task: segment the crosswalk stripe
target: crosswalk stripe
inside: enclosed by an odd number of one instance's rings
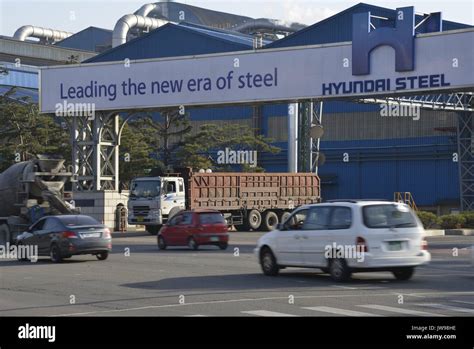
[[[255,310],[253,311],[242,311],[241,313],[258,316],[271,317],[293,317],[297,315],[295,315],[277,312],[262,310]]]
[[[470,308],[466,308],[453,306],[449,305],[434,303],[421,303],[420,306],[424,306],[429,307],[436,308],[444,310],[456,311],[457,312],[469,313],[474,314],[474,309]]]
[[[303,309],[322,312],[330,313],[339,315],[348,316],[357,316],[366,317],[377,316],[381,316],[381,315],[363,312],[356,311],[337,308],[322,306],[319,306],[315,307],[304,307]]]
[[[357,305],[360,307],[385,311],[396,313],[409,315],[426,316],[446,316],[444,315],[421,311],[414,310],[410,309],[393,307],[381,305],[375,305],[368,304],[370,305]]]

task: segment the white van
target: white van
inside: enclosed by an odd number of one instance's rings
[[[391,271],[398,280],[407,280],[412,277],[415,267],[429,262],[431,258],[424,235],[424,229],[419,219],[409,206],[402,203],[383,201],[347,200],[336,200],[331,202],[302,206],[295,210],[290,217],[275,230],[266,234],[259,239],[255,253],[265,275],[277,275],[280,269],[288,267],[300,267],[319,268],[329,273],[335,281],[344,281],[350,279],[352,272]]]

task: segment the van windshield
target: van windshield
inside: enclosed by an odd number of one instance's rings
[[[383,204],[379,205],[371,205],[363,207],[363,215],[364,225],[370,228],[410,228],[417,227],[418,223],[412,211],[406,205],[388,204]]]
[[[161,181],[157,180],[151,181],[153,180],[149,180],[143,181],[138,180],[132,182],[130,192],[130,197],[155,197],[160,195],[161,187]]]

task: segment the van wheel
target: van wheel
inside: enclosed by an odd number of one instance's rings
[[[331,259],[329,262],[329,272],[332,279],[337,282],[341,282],[348,281],[351,277],[351,271],[346,262],[344,259]]]
[[[158,248],[161,250],[165,250],[167,247],[166,243],[163,237],[160,235],[157,240],[158,244]]]
[[[415,268],[413,267],[405,267],[392,271],[393,274],[397,280],[401,280],[402,281],[411,279],[412,275],[413,276]]]
[[[193,250],[197,250],[199,246],[198,245],[194,238],[192,236],[190,239],[189,237],[188,243],[188,247]]]
[[[260,262],[263,273],[268,276],[274,276],[278,275],[280,269],[276,262],[276,260],[272,252],[269,248],[264,248],[261,253],[260,256]]]
[[[263,221],[261,225],[261,229],[264,231],[271,231],[275,229],[279,222],[278,215],[273,211],[266,211]]]
[[[50,258],[53,263],[60,263],[62,262],[62,258],[60,249],[57,244],[53,244],[51,247],[50,252]]]
[[[246,220],[247,226],[255,231],[259,229],[262,223],[262,217],[259,211],[254,209],[249,212],[247,217]]]
[[[106,260],[108,258],[109,252],[105,251],[105,252],[98,253],[96,256],[97,259],[101,261]]]

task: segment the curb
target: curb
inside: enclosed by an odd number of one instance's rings
[[[446,229],[445,231],[445,235],[456,236],[474,236],[474,229]]]
[[[445,236],[445,230],[439,229],[432,229],[428,230],[425,230],[425,236],[429,237],[434,236]]]

